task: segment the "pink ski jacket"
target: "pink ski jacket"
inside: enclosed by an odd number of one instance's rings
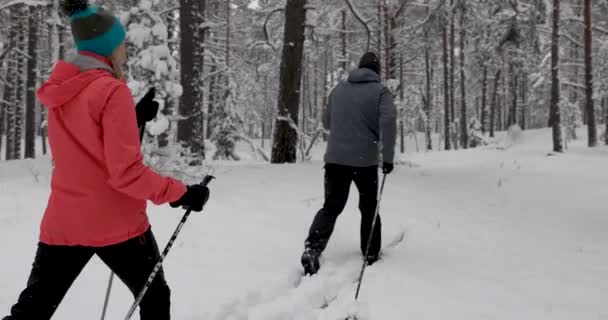
[[[146,212],[146,199],[158,205],[178,200],[187,190],[183,183],[157,174],[143,164],[133,98],[125,82],[114,78],[111,73],[110,63],[106,58],[90,53],[82,52],[80,61],[94,62],[98,67],[88,68],[63,61],[57,63],[50,77],[36,93],[42,104],[48,108],[48,136],[54,161],[50,196],[40,229],[40,241],[50,245],[84,246],[99,247],[120,243],[143,234],[150,226]]]

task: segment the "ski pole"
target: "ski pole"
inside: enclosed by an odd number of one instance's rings
[[[101,320],[104,320],[106,315],[107,307],[108,307],[111,290],[114,276],[114,274],[112,271],[109,279],[108,286],[106,292],[103,308],[101,318]]]
[[[145,131],[145,124],[140,127],[138,127],[139,131],[139,137],[141,142],[143,142],[143,139]]]
[[[381,201],[387,176],[387,174],[384,174],[379,194],[376,208],[371,228],[370,234],[368,238],[365,254],[363,258],[363,262],[360,274],[358,281],[358,284],[356,292],[355,299],[356,301],[358,299],[364,274],[365,270],[367,266],[367,258],[373,237],[375,227],[379,213]]]
[[[165,258],[168,254],[172,246],[191,213],[192,209],[187,207],[187,210],[177,227],[162,253],[158,261],[143,288],[140,292],[131,306],[124,320],[130,320],[134,313],[136,309],[139,305],[160,269]],[[201,183],[202,186],[207,186],[215,177],[208,175],[203,180]]]

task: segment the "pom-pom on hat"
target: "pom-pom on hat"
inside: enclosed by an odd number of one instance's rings
[[[117,18],[109,12],[101,8],[89,6],[88,0],[61,0],[60,5],[62,12],[70,17],[70,21],[72,32],[76,46],[79,51],[88,51],[106,57],[110,56],[121,44],[125,40],[126,34],[125,28]]]

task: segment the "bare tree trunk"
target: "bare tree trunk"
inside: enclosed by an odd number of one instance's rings
[[[25,126],[25,158],[35,158],[36,132],[36,97],[35,95],[37,74],[37,61],[38,57],[37,53],[39,21],[37,18],[38,8],[30,5],[29,9],[28,26],[29,24],[28,36],[28,49],[27,70],[25,76],[27,77],[26,84],[26,103]]]
[[[561,125],[560,98],[559,60],[559,40],[560,6],[560,0],[553,0],[553,20],[552,43],[552,61],[551,68],[552,72],[551,105],[553,140],[553,150],[556,152],[563,152],[562,134]]]
[[[585,125],[587,124],[585,104],[580,101],[579,96],[579,88],[575,87],[571,87],[569,91],[570,93],[569,97],[571,103],[579,108],[583,124]],[[579,72],[579,68],[576,64],[580,60],[580,56],[579,47],[572,42],[570,52],[573,63],[574,74],[571,80],[574,83],[579,83],[580,79]],[[567,130],[568,134],[572,133],[574,135],[573,139],[577,140],[576,134],[576,130]],[[566,115],[567,122],[571,121],[570,115]],[[578,18],[578,11],[577,16]]]
[[[462,2],[462,6],[460,18],[460,53],[461,59],[460,63],[461,93],[461,118],[460,122],[461,136],[461,143],[463,148],[467,149],[469,137],[468,136],[468,119],[467,112],[466,93],[465,80],[466,82],[465,71],[465,39],[466,35],[465,26],[465,16],[466,12],[464,8],[466,4]]]
[[[59,48],[58,49],[58,58],[61,60],[65,59],[66,49],[65,41],[66,35],[66,27],[62,25],[57,25],[58,39]]]
[[[500,130],[504,132],[507,128],[508,118],[509,105],[508,96],[508,88],[510,83],[507,72],[503,72],[503,84],[502,88],[503,90],[502,95],[498,98],[502,101],[499,104],[500,111],[499,114]]]
[[[511,88],[511,95],[512,101],[511,110],[508,117],[508,127],[515,125],[517,122],[517,117],[518,95],[518,80],[517,69],[515,66],[515,62],[511,60],[510,66]]]
[[[0,102],[0,150],[2,150],[3,143],[4,137],[6,133],[5,132],[6,124],[5,103],[1,102]],[[0,159],[2,159],[2,155],[0,153]],[[6,87],[5,90],[6,92]]]
[[[480,115],[481,121],[481,128],[482,134],[486,134],[488,126],[487,123],[487,79],[488,73],[487,66],[484,61],[482,75],[482,87],[481,110],[481,117]]]
[[[521,126],[522,130],[526,130],[528,125],[527,120],[527,114],[529,109],[528,102],[528,75],[527,71],[524,71],[522,77],[522,82],[520,86],[521,90],[522,103],[521,108]]]
[[[276,124],[274,143],[272,153],[272,163],[292,163],[296,162],[297,156],[297,145],[298,135],[296,130],[298,122],[299,107],[300,103],[298,89],[300,88],[306,14],[306,0],[287,0],[286,6],[283,48],[280,70],[280,84],[278,100],[278,117]]]
[[[606,145],[608,145],[608,98],[605,97],[601,100],[603,101],[602,106],[603,104],[604,115],[605,133],[605,135],[604,140]]]
[[[210,67],[209,74],[210,72],[209,82],[208,99],[207,122],[206,136],[210,138],[213,134],[213,131],[215,127],[215,120],[216,106],[219,100],[218,95],[218,85],[219,77],[217,74],[218,70],[216,62],[213,62]]]
[[[451,150],[451,144],[450,115],[450,78],[448,50],[448,31],[447,27],[443,27],[443,56],[444,78],[444,103],[445,107],[444,114],[444,136],[445,150]]]
[[[393,33],[397,27],[397,23],[395,17],[392,17],[386,0],[384,0],[384,9],[385,21],[384,25],[385,43],[385,67],[386,65],[385,79],[396,79],[397,67],[397,60],[396,55],[394,51],[397,46],[397,43]]]
[[[399,103],[400,101],[399,111],[400,109],[399,115],[400,137],[400,149],[401,153],[405,153],[405,126],[403,116],[404,109],[403,111],[404,92],[405,88],[404,83],[403,57],[401,53],[400,58],[400,63],[399,67],[400,77],[400,91],[399,89],[400,98]]]
[[[227,71],[224,76],[224,83],[226,92],[223,96],[222,104],[226,110],[226,101],[228,97],[231,93],[230,92],[230,78],[229,76],[231,64],[231,44],[232,30],[231,26],[232,4],[232,0],[224,0],[226,7],[225,6],[226,12],[226,35],[225,58],[225,65],[228,70]]]
[[[490,137],[495,137],[495,126],[497,113],[497,109],[499,105],[499,101],[498,97],[499,95],[500,85],[501,71],[497,70],[495,74],[493,90],[493,95],[490,113],[490,122],[489,127],[490,133]]]
[[[303,135],[307,135],[308,131],[307,130],[307,123],[308,119],[307,106],[309,102],[308,99],[308,83],[307,79],[308,67],[308,59],[309,59],[307,55],[305,55],[302,70],[300,92],[300,96],[302,107],[300,108],[302,117],[300,123],[300,129]]]
[[[342,51],[341,64],[341,68],[342,68],[345,75],[348,71],[348,59],[349,61],[347,54],[347,26],[346,22],[347,20],[347,15],[346,10],[344,10],[340,13],[342,14],[341,25],[342,30],[341,31],[341,41],[342,45],[341,47]]]
[[[319,118],[319,85],[320,69],[316,63],[313,70],[314,76],[314,81],[313,85],[314,89],[313,94],[313,105],[311,105],[311,108],[315,108],[312,110],[312,118],[316,120],[320,119]],[[317,64],[321,62],[317,60]],[[319,57],[317,54],[317,58]]]
[[[180,0],[180,40],[181,48],[180,52],[181,74],[181,84],[183,88],[183,93],[180,99],[179,108],[179,114],[188,118],[179,123],[178,130],[178,140],[186,143],[190,148],[193,153],[204,159],[205,155],[204,136],[204,124],[202,120],[203,104],[203,96],[201,78],[203,70],[204,53],[203,51],[204,35],[202,31],[199,27],[204,21],[205,8],[205,1],[193,0]]]
[[[23,53],[27,52],[27,41],[26,36],[27,24],[28,22],[26,18],[27,14],[27,7],[24,5],[19,5],[17,11],[18,11],[19,27],[17,46],[20,52],[17,56],[17,77],[15,78],[17,81],[15,103],[15,129],[14,152],[14,159],[22,159],[22,149],[25,109],[24,111],[25,104],[26,82],[27,60]]]
[[[382,61],[382,48],[383,40],[382,42],[383,21],[383,13],[382,15],[383,9],[382,0],[377,0],[377,16],[378,22],[377,29],[377,47],[376,51],[378,55],[379,61]]]
[[[327,82],[329,81],[328,76],[331,72],[333,75],[333,73],[330,69],[331,49],[329,48],[331,48],[329,44],[329,36],[328,39],[328,43],[325,49],[322,84],[323,84],[323,94],[321,110],[325,110],[326,107],[328,102],[328,96],[329,86],[333,84]]]
[[[451,125],[454,125],[456,119],[455,106],[455,64],[456,66],[455,57],[455,16],[453,10],[454,0],[450,0],[450,42],[449,46],[450,54],[450,82],[449,87],[450,121]],[[458,142],[453,138],[453,147],[458,150]],[[450,137],[451,139],[456,136],[454,133],[454,137]]]
[[[3,98],[2,102],[4,115],[4,120],[6,124],[5,131],[6,136],[5,147],[5,160],[14,160],[15,134],[15,118],[16,108],[15,99],[16,85],[14,82],[4,87]],[[17,44],[18,22],[17,11],[13,8],[9,10],[8,25],[8,47],[12,48]],[[6,79],[16,79],[18,75],[17,69],[16,52],[12,51],[8,53],[6,60]]]
[[[262,144],[262,148],[265,148],[265,140],[268,136],[267,129],[270,125],[268,121],[267,112],[264,112],[264,114],[262,118],[262,138],[261,136]],[[263,103],[266,109],[267,108],[268,108],[269,103],[268,98],[268,75],[264,75],[264,94]]]
[[[432,89],[432,69],[430,47],[430,41],[428,33],[426,34],[427,43],[425,49],[425,60],[426,82],[426,104],[425,108],[426,118],[425,125],[426,147],[427,151],[432,151],[432,108],[433,104]]]
[[[595,116],[595,110],[593,96],[593,80],[592,47],[593,43],[592,38],[592,29],[591,0],[584,0],[584,11],[585,33],[585,66],[586,108],[588,132],[588,146],[593,147],[597,146],[597,130]]]
[[[206,135],[208,139],[213,136],[216,125],[216,109],[218,106],[220,100],[219,95],[219,83],[222,79],[218,73],[218,61],[214,58],[210,64],[209,77],[208,102],[207,113],[207,126]],[[211,1],[209,7],[208,17],[213,17],[219,13],[219,1]],[[212,28],[208,37],[208,41],[210,44],[215,46],[217,41],[217,35]]]

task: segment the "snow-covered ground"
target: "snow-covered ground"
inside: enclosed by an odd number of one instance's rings
[[[314,214],[322,203],[322,163],[318,161],[304,164],[275,166],[257,163],[208,164],[218,178],[212,185],[212,199],[204,213],[192,216],[166,261],[165,268],[172,291],[174,320],[283,320],[344,319],[349,309],[359,312],[359,319],[473,320],[492,319],[570,320],[575,319],[608,320],[608,217],[604,202],[608,194],[608,148],[586,149],[583,140],[570,145],[568,154],[549,156],[550,131],[529,131],[514,145],[503,150],[492,147],[477,150],[406,155],[396,173],[388,178],[382,210],[386,243],[406,229],[405,241],[386,252],[384,260],[370,268],[366,276],[359,306],[353,306],[355,279],[359,267],[357,198],[355,190],[325,254],[321,274],[305,280],[294,290],[304,238]],[[0,241],[2,248],[0,280],[0,314],[6,313],[25,283],[35,250],[38,227],[48,193],[50,163],[44,160],[0,163]],[[109,271],[95,258],[76,282],[56,314],[55,319],[96,319],[100,314]],[[150,207],[150,216],[159,242],[164,245],[181,217],[181,211],[165,207]],[[108,319],[122,319],[132,300],[124,285],[118,284],[112,295]]]

